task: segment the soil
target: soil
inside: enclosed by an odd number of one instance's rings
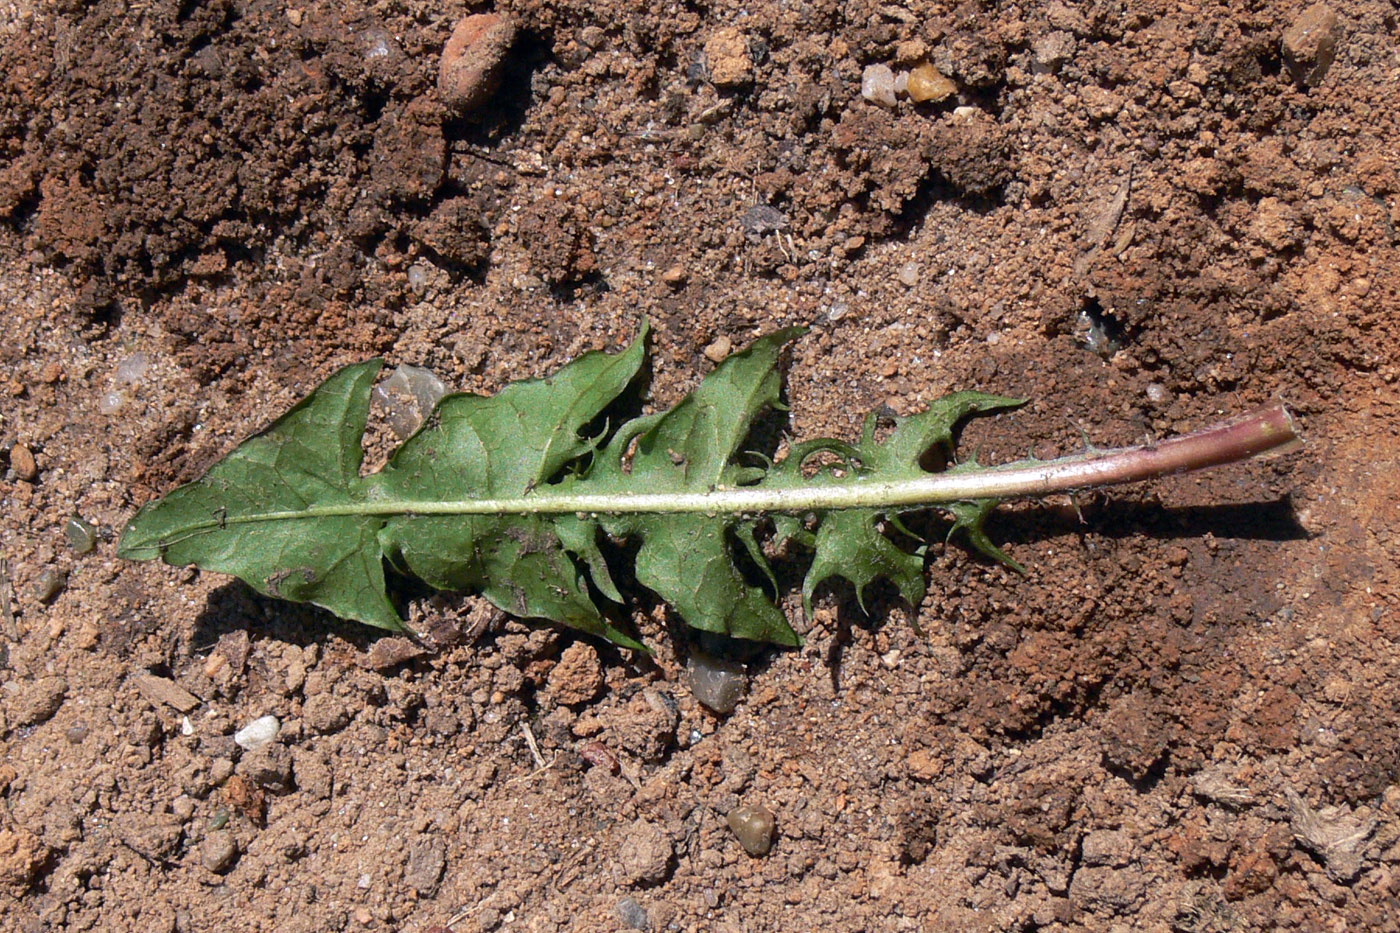
[[[458,3],[54,2],[0,8],[0,488],[6,593],[0,617],[0,915],[6,930],[1107,930],[1400,929],[1400,364],[1400,121],[1396,7],[1381,0],[1302,2],[883,3],[870,0],[643,5],[603,0],[501,0],[446,69],[440,54],[468,7]],[[1023,578],[942,543],[930,548],[930,596],[914,608],[883,592],[862,615],[850,590],[824,590],[809,621],[790,591],[785,603],[806,644],[792,651],[705,645],[748,664],[751,687],[732,715],[702,709],[685,684],[691,638],[662,607],[635,590],[631,626],[656,649],[651,658],[487,611],[465,595],[419,600],[420,623],[447,636],[427,648],[257,595],[226,577],[116,559],[114,537],[137,506],[198,473],[344,363],[375,355],[432,369],[452,387],[485,392],[627,339],[653,322],[652,405],[671,405],[732,348],[782,325],[807,325],[789,366],[794,434],[851,435],[874,406],[909,412],[946,390],[973,388],[1034,399],[1021,411],[974,424],[963,439],[986,462],[1162,437],[1283,397],[1308,439],[1301,453],[1154,484],[1006,509],[991,532],[1030,572]],[[878,106],[861,98],[866,66],[906,71],[927,61],[957,88],[946,100]],[[741,804],[776,817],[771,850],[750,856],[726,819]],[[249,753],[233,734],[267,714],[281,725],[273,744]],[[75,513],[98,528],[97,548],[80,554],[64,533]]]

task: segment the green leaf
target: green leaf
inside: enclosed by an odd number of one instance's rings
[[[733,463],[757,416],[779,402],[782,385],[776,366],[781,347],[802,333],[801,329],[787,329],[761,338],[744,351],[730,356],[692,393],[666,413],[641,419],[622,429],[612,443],[599,454],[599,467],[585,480],[599,492],[623,492],[634,487],[660,493],[709,492],[721,486],[742,486],[752,468]],[[781,611],[763,590],[747,581],[732,557],[731,534],[745,542],[753,540],[752,519],[731,513],[627,515],[603,518],[604,527],[613,535],[639,537],[642,543],[636,558],[636,578],[674,607],[690,626],[706,631],[786,645],[801,643]],[[771,580],[772,575],[760,551],[744,548]],[[623,458],[631,448],[630,471],[623,471]]]
[[[964,391],[935,400],[924,413],[893,419],[894,427],[885,441],[876,440],[881,413],[872,411],[865,422],[859,446],[830,439],[817,439],[795,446],[773,475],[774,483],[793,485],[842,485],[914,479],[927,473],[922,464],[925,455],[936,446],[949,460],[953,452],[953,435],[958,424],[970,416],[1020,406],[1025,400]],[[912,553],[901,549],[883,533],[882,524],[894,522],[899,509],[869,508],[834,511],[824,517],[816,535],[797,536],[787,524],[778,528],[816,551],[803,584],[804,609],[810,616],[812,598],[818,586],[835,577],[852,582],[862,611],[866,589],[881,578],[890,579],[910,606],[918,607],[925,593],[922,550]],[[827,469],[807,478],[802,469],[814,458],[824,454],[839,458],[840,470]],[[978,549],[986,538],[980,520],[965,526]]]
[[[191,564],[239,577],[263,594],[318,605],[342,617],[389,629],[401,629],[399,617],[386,596],[383,566],[375,540],[382,518],[352,514],[294,518],[311,505],[340,505],[364,502],[368,486],[359,474],[370,392],[382,363],[377,360],[345,367],[261,433],[248,440],[201,478],[142,508],[124,530],[118,552],[124,558],[141,560],[159,557],[175,565]],[[286,513],[287,520],[243,524],[243,518],[271,513]]]
[[[548,378],[515,382],[491,398],[462,393],[443,398],[435,410],[432,424],[406,441],[375,480],[376,495],[404,503],[481,498],[528,497],[557,477],[566,465],[592,452],[594,443],[580,434],[633,380],[644,362],[646,327],[631,347],[618,355],[590,352]],[[526,515],[420,516],[409,513],[389,517],[379,535],[380,543],[396,564],[437,588],[479,591],[498,607],[517,616],[550,619],[630,647],[642,647],[606,620],[589,595],[586,576],[575,560],[593,568],[600,590],[611,597],[617,594],[596,546],[596,530],[550,517]]]
[[[923,547],[906,550],[885,534],[903,511],[923,505],[923,483],[939,481],[920,464],[931,447],[951,463],[954,430],[968,416],[1020,405],[1020,400],[963,391],[936,402],[925,413],[899,419],[882,441],[872,414],[858,444],[823,438],[794,445],[784,461],[760,467],[742,448],[756,421],[766,410],[782,408],[778,356],[800,329],[772,333],[729,358],[674,407],[610,429],[604,414],[635,380],[645,362],[645,326],[635,343],[617,354],[588,353],[548,378],[515,382],[491,397],[460,393],[443,398],[424,427],[401,446],[380,473],[361,478],[361,444],[378,360],[344,368],[265,431],[245,442],[201,478],[142,508],[124,531],[119,553],[132,560],[157,558],[236,575],[268,595],[317,604],[343,617],[386,628],[402,625],[385,590],[385,563],[441,589],[476,590],[507,612],[561,623],[629,647],[641,648],[600,606],[624,600],[603,553],[606,539],[636,540],[635,576],[697,629],[785,645],[801,642],[774,600],[778,587],[761,539],[770,516],[778,539],[791,538],[815,551],[802,591],[809,613],[814,589],[835,576],[851,580],[862,605],[869,585],[886,578],[914,605],[924,596]],[[929,502],[943,502],[975,547],[1009,561],[981,531],[991,501],[943,497],[930,485]]]

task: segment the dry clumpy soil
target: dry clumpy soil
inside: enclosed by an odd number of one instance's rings
[[[70,2],[0,6],[0,554],[0,915],[7,930],[1182,930],[1400,929],[1400,402],[1397,10],[1388,2],[883,3],[860,0],[653,5],[571,0],[502,0],[490,11],[455,3]],[[1282,396],[1295,407],[1309,441],[1303,452],[1202,476],[1008,510],[992,532],[1031,572],[1023,579],[952,548],[930,549],[931,595],[917,608],[878,593],[866,618],[848,590],[825,591],[796,651],[705,646],[748,663],[752,686],[732,715],[707,713],[688,692],[686,631],[641,593],[629,623],[657,649],[650,660],[490,612],[459,595],[415,603],[432,645],[387,639],[210,575],[116,560],[113,536],[138,505],[197,473],[344,363],[375,354],[430,368],[454,387],[483,392],[630,338],[644,316],[654,323],[654,403],[671,404],[731,349],[784,324],[809,326],[789,364],[795,433],[843,435],[880,404],[905,412],[955,387],[1032,397],[1027,408],[968,430],[985,461],[1163,436]],[[907,71],[928,62],[957,88],[947,100],[879,106],[861,98],[865,67]],[[775,814],[772,850],[751,857],[725,820],[741,804]],[[278,719],[272,744],[246,751],[233,734],[264,715]],[[460,56],[445,69],[441,53],[459,20],[483,12]],[[64,535],[75,513],[97,527],[96,549],[81,554]]]

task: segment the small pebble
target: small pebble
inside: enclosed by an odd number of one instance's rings
[[[628,929],[647,930],[650,926],[649,918],[646,910],[634,898],[624,897],[616,904],[616,913],[620,922]]]
[[[924,63],[913,69],[908,76],[907,89],[910,99],[916,102],[941,102],[956,93],[956,85],[931,64]]]
[[[679,265],[675,265],[666,270],[662,275],[662,281],[669,287],[675,289],[682,287],[688,282],[689,276],[685,268]]]
[[[731,340],[726,336],[721,335],[705,347],[702,351],[706,358],[715,363],[719,363],[726,359],[731,353],[733,348]]]
[[[239,855],[238,844],[232,833],[224,830],[213,832],[205,841],[202,848],[202,865],[211,872],[221,874],[231,869]]]
[[[98,405],[99,412],[104,415],[114,415],[120,413],[127,401],[127,393],[118,390],[103,393],[99,398]]]
[[[896,106],[895,77],[893,72],[886,64],[874,64],[866,67],[863,71],[861,93],[865,100],[882,106],[891,107]]]
[[[898,271],[897,277],[900,282],[907,287],[913,288],[918,285],[920,269],[917,262],[911,261],[902,265]]]
[[[1170,400],[1170,394],[1166,388],[1160,383],[1152,382],[1146,388],[1146,394],[1149,400],[1155,404],[1163,404]]]
[[[186,794],[181,794],[171,803],[171,813],[181,824],[186,823],[193,818],[197,808],[196,801],[190,796]]]
[[[736,808],[727,814],[727,823],[749,855],[759,857],[767,855],[771,849],[775,830],[775,818],[771,811],[761,805],[744,805]]]
[[[374,389],[371,399],[375,405],[384,409],[386,421],[397,437],[404,439],[416,431],[446,393],[446,385],[429,369],[405,364],[395,368],[391,375]]]
[[[45,604],[52,602],[60,594],[67,584],[67,573],[64,569],[56,567],[47,567],[40,574],[35,586],[35,597],[38,602]]]
[[[402,53],[392,36],[380,29],[372,29],[365,32],[363,36],[365,58],[372,62],[378,59],[398,58]]]
[[[1073,55],[1075,48],[1075,41],[1072,35],[1063,31],[1054,31],[1043,36],[1034,43],[1033,50],[1032,72],[1038,74],[1052,74],[1061,68]]]
[[[65,526],[65,535],[72,550],[79,555],[90,553],[96,547],[97,539],[97,532],[95,527],[80,516],[71,516]]]
[[[440,63],[438,85],[444,104],[459,112],[468,112],[478,109],[488,101],[500,85],[502,68],[508,53],[516,38],[519,29],[514,19],[497,13],[482,13],[468,16],[459,21],[444,48]]]
[[[292,756],[286,746],[269,743],[256,751],[244,756],[236,767],[239,775],[257,787],[280,792],[291,789],[294,783],[294,766]]]
[[[687,662],[686,675],[692,694],[707,708],[723,714],[731,714],[748,690],[748,677],[744,665],[734,660],[716,658],[701,651],[694,651]]]
[[[135,386],[140,384],[148,372],[150,361],[149,356],[143,352],[137,352],[128,357],[118,364],[114,372],[114,379],[117,384],[122,385]]]
[[[266,715],[251,722],[234,734],[234,740],[236,744],[249,752],[255,752],[273,742],[278,736],[280,729],[280,723],[277,717],[272,715]]]
[[[1311,87],[1320,85],[1335,59],[1342,32],[1338,14],[1325,4],[1317,3],[1304,10],[1283,33],[1282,46],[1284,61],[1290,73],[1296,81]]]
[[[211,763],[209,780],[213,785],[218,786],[224,784],[233,774],[236,767],[230,758],[217,758]]]
[[[10,464],[17,478],[23,481],[32,482],[37,478],[38,472],[37,464],[33,453],[25,444],[15,444],[10,453]]]
[[[788,219],[785,214],[770,205],[762,204],[754,204],[745,213],[741,221],[741,225],[747,234],[760,237],[768,233],[781,230],[787,225]]]

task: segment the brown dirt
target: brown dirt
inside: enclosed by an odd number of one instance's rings
[[[1090,930],[1400,929],[1400,462],[1396,11],[1391,3],[1335,0],[1335,18],[1301,4],[1109,0],[1081,5],[836,2],[639,6],[598,0],[510,0],[495,7],[520,25],[486,108],[459,115],[438,97],[439,53],[466,6],[404,3],[59,3],[0,7],[1,543],[15,595],[0,623],[0,911],[6,929],[145,930],[1043,929]],[[632,622],[658,651],[647,661],[439,597],[420,608],[429,629],[487,628],[480,640],[425,653],[313,612],[259,598],[222,577],[117,561],[112,537],[138,504],[196,473],[343,363],[376,353],[433,369],[453,386],[486,391],[632,335],[644,315],[655,324],[655,403],[673,403],[731,346],[785,324],[809,325],[790,372],[796,433],[849,434],[874,405],[906,411],[953,387],[1032,396],[1026,409],[967,431],[988,459],[1132,442],[1282,397],[1297,409],[1309,442],[1301,454],[1106,495],[1011,509],[993,532],[1032,571],[1024,580],[953,549],[933,549],[930,596],[912,612],[885,595],[867,620],[846,590],[825,592],[802,649],[754,656],[750,695],[726,718],[703,711],[684,687],[685,634],[644,598]],[[860,99],[864,66],[912,67],[927,58],[959,86],[954,99],[884,111]],[[767,806],[778,819],[771,853],[747,856],[724,818],[739,803]],[[265,713],[283,721],[272,748],[242,754],[232,733]],[[62,528],[76,511],[102,530],[94,553],[70,551]]]

